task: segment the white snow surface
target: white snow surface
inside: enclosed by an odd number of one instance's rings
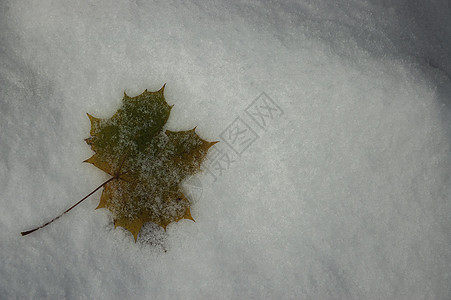
[[[338,0],[256,1],[93,1],[2,1],[0,7],[0,299],[451,299],[451,17],[451,4],[448,0],[413,1]],[[196,222],[185,220],[170,225],[165,233],[149,223],[135,243],[131,234],[121,228],[114,229],[111,214],[105,209],[95,210],[100,197],[100,191],[52,224],[25,237],[19,234],[53,219],[109,177],[91,165],[80,163],[93,154],[83,139],[89,136],[90,123],[86,113],[106,119],[118,109],[124,90],[133,97],[146,89],[158,90],[166,82],[166,101],[174,106],[166,128],[183,131],[197,126],[198,135],[210,141],[221,140],[222,149],[228,149],[220,134],[238,117],[253,126],[244,110],[263,92],[284,112],[258,133],[258,138],[215,181],[207,172],[201,173],[202,197],[195,199],[191,211]]]

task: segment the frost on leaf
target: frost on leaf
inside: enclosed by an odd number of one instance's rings
[[[91,137],[85,140],[91,147],[95,154],[85,161],[92,164],[115,178],[105,185],[98,208],[107,208],[113,215],[115,227],[122,226],[131,232],[136,240],[139,232],[145,222],[154,222],[165,229],[169,223],[184,219],[193,219],[190,212],[190,202],[182,192],[181,183],[184,179],[199,171],[201,164],[205,157],[209,148],[216,143],[203,140],[196,134],[195,129],[176,132],[167,130],[163,132],[163,128],[169,117],[172,106],[168,105],[164,97],[164,86],[159,91],[155,92],[144,91],[140,96],[130,97],[124,93],[122,106],[110,119],[99,119],[88,114],[91,122]]]

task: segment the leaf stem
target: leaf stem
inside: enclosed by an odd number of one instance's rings
[[[74,208],[90,196],[98,190],[113,180],[119,178],[119,176],[114,176],[103,183],[86,196],[71,207],[65,211],[61,214],[50,221],[34,229],[27,231],[21,232],[21,235],[24,236],[36,231],[50,224]]]

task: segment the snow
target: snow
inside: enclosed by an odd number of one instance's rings
[[[0,6],[0,226],[0,299],[367,299],[451,299],[451,182],[451,109],[451,6],[447,0],[413,1],[338,0],[261,1],[195,1],[187,3],[172,1],[1,1]],[[203,172],[194,183],[199,190],[191,211],[196,223],[186,219],[168,226],[166,233],[148,223],[136,244],[131,234],[121,228],[114,229],[111,216],[105,209],[95,210],[101,195],[97,193],[51,225],[24,237],[19,234],[51,220],[109,178],[92,165],[80,163],[93,153],[83,140],[89,136],[90,123],[86,113],[102,118],[110,117],[119,107],[124,90],[131,96],[160,89],[164,83],[167,102],[174,105],[166,128],[172,130],[187,130],[197,126],[196,132],[207,141],[220,140],[217,150],[233,160],[221,173]],[[251,118],[262,98],[277,109],[262,127]],[[247,137],[237,144],[229,130],[248,124]],[[214,156],[207,167],[214,170]]]

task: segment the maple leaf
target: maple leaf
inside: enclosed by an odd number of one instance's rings
[[[153,222],[166,229],[168,224],[184,219],[194,220],[190,212],[190,202],[183,193],[181,184],[184,179],[198,172],[209,148],[218,142],[208,142],[200,138],[196,133],[194,128],[190,130],[177,132],[163,129],[169,117],[172,106],[168,105],[164,97],[164,85],[159,91],[153,92],[146,91],[135,97],[129,97],[124,91],[123,104],[110,119],[99,119],[88,114],[91,124],[90,137],[85,140],[96,154],[84,161],[92,164],[112,176],[112,177],[76,204],[67,210],[63,214],[69,211],[97,190],[104,187],[98,208],[107,208],[113,215],[115,227],[120,226],[131,232],[136,240],[139,232],[144,223]],[[21,234],[26,235],[49,224],[61,216],[61,215],[40,227]]]

